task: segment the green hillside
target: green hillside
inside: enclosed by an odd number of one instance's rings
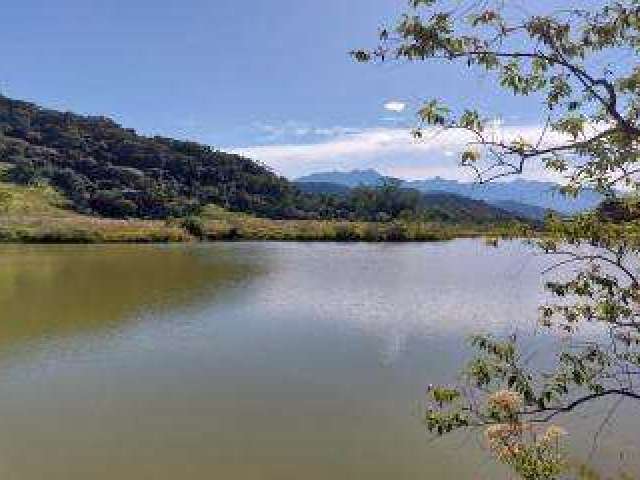
[[[5,166],[4,181],[27,186],[50,185],[64,195],[70,208],[81,214],[123,219],[136,218],[152,220],[178,218],[199,215],[204,207],[212,204],[233,212],[241,212],[272,219],[370,221],[385,222],[394,220],[478,224],[510,222],[519,217],[480,201],[445,193],[427,195],[391,182],[374,187],[359,187],[343,193],[303,190],[256,161],[237,155],[222,152],[201,144],[160,137],[145,137],[106,118],[85,116],[42,108],[33,104],[0,96],[0,160]]]
[[[243,157],[217,151],[207,146],[166,138],[141,136],[105,117],[90,117],[44,109],[32,104],[0,96],[0,159],[14,166],[8,180],[25,184],[47,181],[62,191],[71,201],[74,208],[81,212],[116,217],[166,218],[194,213],[202,204],[215,203],[234,210],[249,211],[268,216],[293,217],[303,216],[312,208],[306,206],[298,191],[285,179],[275,175],[262,165]]]
[[[0,241],[5,242],[105,243],[114,242],[178,242],[191,240],[192,236],[179,224],[157,220],[125,219],[109,219],[80,214],[69,209],[69,202],[58,192],[49,186],[21,186],[12,184],[0,183]]]

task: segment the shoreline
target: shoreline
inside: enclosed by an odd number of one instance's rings
[[[427,243],[449,241],[454,239],[511,236],[518,236],[514,230],[517,226],[502,225],[484,226],[434,225],[408,222],[374,223],[325,221],[274,220],[254,218],[251,223],[236,223],[212,224],[203,222],[201,231],[194,232],[180,225],[180,221],[165,222],[159,221],[122,220],[96,219],[91,220],[91,225],[55,220],[33,222],[26,224],[8,224],[0,219],[0,244],[121,244],[180,243],[259,242],[352,243]]]
[[[164,220],[130,219],[117,219],[93,216],[75,212],[69,208],[69,203],[56,191],[49,187],[24,187],[0,183],[0,193],[4,193],[7,198],[0,212],[0,243],[17,244],[87,244],[136,243],[180,243],[200,241],[269,241],[390,243],[407,242],[433,242],[464,238],[488,236],[514,236],[533,226],[516,221],[474,222],[462,223],[400,219],[381,222],[334,219],[317,220],[305,219],[287,220],[256,217],[250,214],[230,211],[215,205],[204,206],[198,215],[185,218],[172,218]]]

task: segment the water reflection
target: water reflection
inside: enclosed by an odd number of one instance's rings
[[[389,362],[405,349],[412,338],[455,337],[480,331],[511,332],[515,327],[530,331],[535,327],[538,307],[543,298],[541,273],[548,261],[529,248],[517,242],[504,245],[501,249],[490,248],[477,241],[461,241],[436,244],[401,244],[335,245],[331,248],[318,244],[284,245],[272,253],[280,270],[260,280],[259,300],[263,305],[264,313],[280,321],[287,319],[298,322],[306,318],[334,323],[337,328],[354,329],[363,334],[379,338],[382,361]]]
[[[173,246],[0,246],[0,349],[13,348],[18,345],[119,328],[125,323],[154,311],[163,311],[188,307],[192,308],[204,302],[213,302],[225,289],[257,273],[256,269],[235,259],[229,252],[222,249],[214,259],[197,247]]]
[[[427,383],[452,380],[466,354],[465,335],[479,330],[530,331],[539,299],[541,260],[514,243],[495,250],[470,240],[433,245],[359,245],[252,243],[178,246],[74,247],[2,247],[0,348],[6,353],[0,360],[3,381],[0,396],[0,475],[25,480],[108,480],[233,478],[269,480],[345,478],[381,479],[505,478],[483,453],[476,437],[456,437],[430,445],[414,412]],[[627,421],[616,432],[632,439],[638,425]],[[572,433],[583,428],[580,418]]]

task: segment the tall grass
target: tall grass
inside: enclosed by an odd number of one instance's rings
[[[0,183],[0,242],[47,243],[92,243],[183,242],[199,239],[208,241],[229,240],[329,241],[346,242],[384,242],[441,241],[461,237],[488,235],[499,235],[509,229],[509,225],[459,225],[394,221],[385,223],[363,222],[304,220],[276,220],[253,217],[247,214],[230,212],[214,205],[204,208],[200,216],[166,221],[157,221],[133,219],[125,220],[108,219],[81,215],[68,209],[66,201],[55,191],[49,187],[24,187]]]
[[[66,201],[54,190],[47,186],[24,187],[7,184],[0,184],[0,241],[7,242],[38,243],[82,243],[143,242],[179,242],[192,240],[192,236],[185,230],[177,226],[161,221],[131,220],[114,220],[81,215],[68,210]]]
[[[245,239],[250,240],[331,241],[390,242],[431,241],[441,241],[455,238],[488,235],[500,235],[512,230],[513,225],[457,225],[437,223],[395,221],[391,222],[358,222],[327,220],[275,220],[252,217],[248,215],[229,212],[214,206],[209,206],[201,214],[199,227],[204,238],[211,240]]]

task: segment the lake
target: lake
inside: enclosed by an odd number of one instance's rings
[[[474,332],[518,333],[529,336],[529,347],[543,349],[551,340],[547,334],[535,335],[536,307],[543,297],[541,272],[547,260],[516,241],[493,249],[476,240],[423,244],[238,243],[179,245],[69,246],[0,246],[0,477],[16,480],[258,479],[262,480],[377,479],[507,478],[483,451],[481,435],[459,435],[433,443],[419,419],[419,405],[427,384],[452,381],[469,351],[466,338]],[[640,471],[637,410],[624,406],[599,437],[598,456],[602,465],[623,457],[625,464]],[[593,434],[609,405],[599,405],[576,413],[567,424],[578,456],[587,457]]]

